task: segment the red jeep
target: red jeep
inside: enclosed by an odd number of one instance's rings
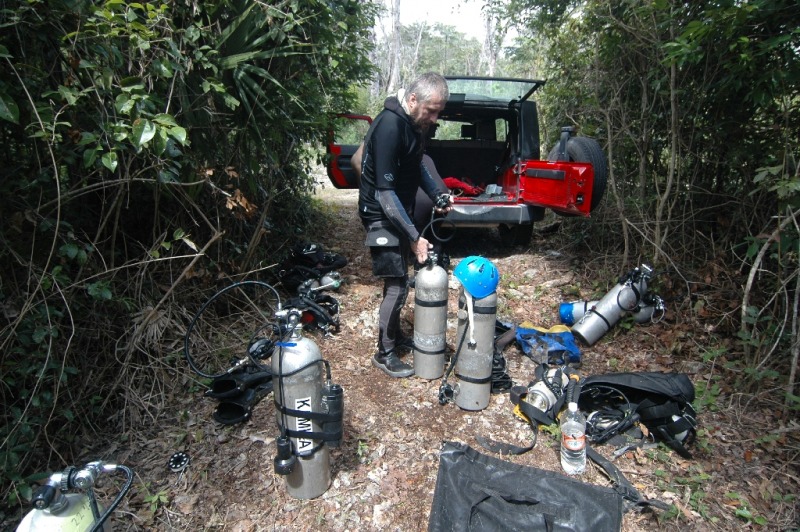
[[[426,152],[433,160],[439,173],[454,193],[454,207],[446,219],[459,227],[497,226],[504,244],[526,244],[530,239],[534,222],[542,220],[546,208],[567,216],[588,216],[601,201],[606,186],[607,162],[599,144],[592,138],[574,136],[573,128],[562,128],[561,140],[549,153],[546,160],[541,160],[537,106],[530,96],[546,82],[537,80],[477,77],[447,77],[451,96],[440,116],[435,135],[426,145]],[[357,181],[349,160],[358,147],[371,121],[369,117],[357,115],[342,115],[333,141],[327,148],[329,155],[328,176],[336,188],[357,188]],[[361,122],[361,129],[351,121]]]

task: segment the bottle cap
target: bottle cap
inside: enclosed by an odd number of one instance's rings
[[[568,410],[571,412],[575,412],[578,410],[578,406],[577,403],[573,402],[570,402],[568,405]]]

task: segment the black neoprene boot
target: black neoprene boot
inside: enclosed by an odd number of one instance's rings
[[[373,357],[373,365],[384,371],[388,375],[392,377],[399,378],[409,377],[414,374],[414,370],[412,366],[401,361],[394,350],[387,353],[378,352]]]

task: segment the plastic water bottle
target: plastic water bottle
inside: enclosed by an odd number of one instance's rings
[[[570,475],[576,475],[584,472],[586,464],[586,437],[585,433],[586,423],[585,418],[578,408],[577,402],[570,402],[561,422],[561,462],[563,470]]]

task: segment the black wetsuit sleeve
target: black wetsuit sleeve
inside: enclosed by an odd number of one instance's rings
[[[422,190],[435,202],[437,197],[441,194],[446,194],[449,192],[442,179],[439,175],[430,157],[424,155],[421,165],[421,176],[422,174],[421,186]]]
[[[377,199],[387,218],[395,227],[401,231],[413,242],[417,241],[420,235],[401,203],[395,192],[389,189],[379,189],[376,191]]]

